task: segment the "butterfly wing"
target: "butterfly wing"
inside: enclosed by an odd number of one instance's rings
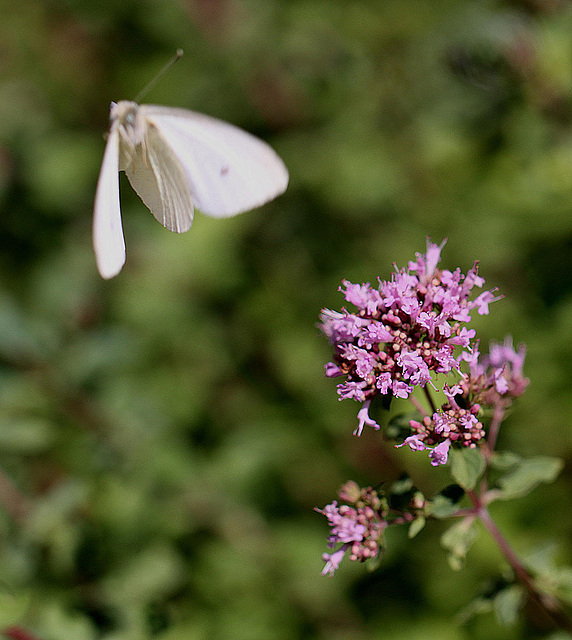
[[[116,127],[112,127],[106,145],[96,190],[94,209],[93,234],[93,242],[98,269],[102,277],[108,279],[118,274],[125,261],[125,246],[121,220],[119,186],[119,135]]]
[[[228,123],[199,113],[173,108],[150,105],[141,105],[140,109],[148,122],[156,126],[165,142],[176,155],[186,175],[194,203],[203,213],[215,217],[228,217],[261,206],[285,191],[288,183],[288,171],[279,156],[264,142],[243,130]]]
[[[193,202],[187,177],[176,155],[153,122],[146,122],[145,136],[143,143],[135,147],[124,169],[132,186],[159,222],[169,230],[181,233],[189,230],[193,220]]]

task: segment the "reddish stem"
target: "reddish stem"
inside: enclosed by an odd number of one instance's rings
[[[411,395],[409,398],[409,400],[422,417],[424,417],[428,415],[427,411],[425,409],[421,403],[413,396]]]
[[[427,385],[423,388],[423,390],[425,395],[430,405],[433,414],[436,412],[436,407],[433,399]]]
[[[487,445],[484,449],[487,462],[489,461],[495,448],[498,435],[504,416],[506,406],[504,402],[500,401],[495,404],[492,419],[489,428],[489,432],[487,441]]]
[[[474,505],[476,514],[497,544],[500,550],[513,570],[517,578],[526,589],[532,602],[559,628],[572,632],[572,622],[565,613],[557,599],[547,594],[541,594],[537,589],[533,579],[498,528],[487,508],[483,505],[479,496],[473,491],[468,491],[468,495]]]

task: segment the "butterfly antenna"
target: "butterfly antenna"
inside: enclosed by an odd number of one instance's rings
[[[139,103],[144,96],[148,94],[162,76],[183,56],[183,50],[179,48],[174,55],[165,65],[137,95],[135,98],[135,102]]]

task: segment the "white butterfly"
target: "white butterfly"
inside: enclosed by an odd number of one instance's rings
[[[97,186],[94,209],[93,240],[98,269],[102,277],[108,279],[118,274],[125,261],[125,246],[121,220],[118,171],[124,170],[132,186],[159,222],[169,230],[180,233],[187,231],[192,226],[194,206],[211,217],[228,217],[260,206],[284,192],[288,183],[288,172],[282,160],[267,144],[241,129],[223,121],[191,111],[160,106],[140,105],[129,100],[111,104],[109,133]]]

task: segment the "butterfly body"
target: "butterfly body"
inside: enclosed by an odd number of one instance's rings
[[[125,260],[125,250],[120,213],[118,171],[124,170],[131,185],[159,222],[169,230],[180,233],[188,230],[192,224],[195,207],[211,217],[228,217],[260,206],[274,198],[285,190],[288,182],[288,173],[281,159],[267,144],[243,130],[223,121],[198,113],[174,108],[121,101],[110,106],[110,129],[96,193],[94,212],[94,246],[99,272],[105,278],[111,278],[121,270]]]

